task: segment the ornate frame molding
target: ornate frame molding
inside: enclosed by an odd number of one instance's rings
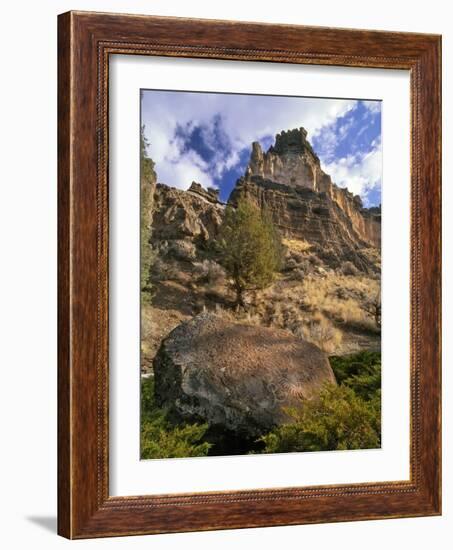
[[[441,137],[440,132],[440,36],[280,25],[75,12],[59,15],[59,173],[59,480],[59,534],[75,538],[338,521],[440,514],[440,396],[440,266],[440,166]],[[347,66],[410,70],[411,78],[411,481],[153,496],[110,497],[108,487],[108,61],[111,54],[132,55],[154,55]]]

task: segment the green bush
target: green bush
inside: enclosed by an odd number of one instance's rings
[[[152,377],[142,380],[141,382],[141,459],[166,458],[179,458],[184,457],[207,456],[211,444],[202,441],[208,427],[207,424],[185,424],[175,427],[167,420],[165,411],[157,407],[154,400],[154,381]]]
[[[326,385],[316,399],[301,402],[300,406],[288,409],[287,413],[292,422],[277,427],[261,438],[265,445],[265,452],[272,453],[362,449],[379,448],[381,443],[381,362],[379,353],[364,352],[348,357],[331,357],[331,363],[339,385]]]
[[[219,263],[223,266],[232,281],[232,285],[235,292],[237,305],[244,306],[243,293],[248,290],[262,289],[271,283],[276,273],[281,268],[282,248],[280,235],[274,226],[268,213],[260,210],[258,206],[245,197],[240,197],[236,207],[230,204],[226,208],[224,219],[219,230],[219,235],[214,245]]]
[[[325,387],[316,400],[306,401],[298,408],[292,408],[287,411],[293,422],[279,426],[261,438],[266,445],[265,452],[300,452],[375,448],[380,447],[380,414],[375,402],[367,402],[356,396],[353,390],[347,387],[329,385]]]
[[[338,383],[351,388],[360,397],[366,400],[372,400],[373,398],[380,397],[381,381],[381,357],[380,352],[376,352],[364,351],[350,356],[338,357],[331,357],[330,362]]]
[[[142,126],[140,136],[140,219],[141,263],[141,287],[142,291],[151,291],[150,274],[150,269],[155,255],[150,242],[152,227],[152,217],[154,201],[154,190],[157,178],[154,168],[154,163],[152,159],[148,157],[147,149],[149,145],[144,132],[144,126]]]

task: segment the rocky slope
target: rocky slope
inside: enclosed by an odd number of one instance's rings
[[[199,183],[193,182],[187,191],[183,191],[160,184],[156,186],[154,211],[153,236],[154,241],[189,239],[199,244],[206,243],[216,232],[222,220],[224,207],[218,200],[218,192],[214,190],[205,190]]]
[[[223,218],[226,205],[220,202],[216,190],[204,188],[194,181],[186,192],[157,182],[154,173],[142,184],[146,205],[142,200],[142,218],[146,225],[146,235],[142,236],[142,258],[146,258],[145,252],[152,250],[148,268],[152,291],[142,303],[142,367],[145,372],[152,371],[152,361],[164,338],[183,321],[190,319],[205,309],[223,313],[226,319],[283,329],[315,343],[328,353],[351,353],[364,349],[380,349],[380,330],[366,311],[369,303],[379,295],[380,260],[380,208],[365,209],[358,196],[336,186],[321,168],[319,159],[310,144],[304,128],[278,133],[274,145],[264,153],[258,143],[253,144],[250,161],[243,177],[239,178],[229,200],[233,206],[242,193],[267,210],[282,234],[286,252],[285,264],[272,285],[263,291],[250,294],[248,311],[233,318],[229,306],[232,298],[225,273],[210,255],[210,243],[215,237]]]

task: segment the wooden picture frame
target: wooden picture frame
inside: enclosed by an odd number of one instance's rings
[[[58,24],[58,211],[59,299],[58,322],[58,533],[69,538],[80,538],[251,527],[436,515],[441,514],[441,381],[440,372],[441,336],[440,326],[441,280],[441,38],[435,35],[326,28],[80,12],[60,14]],[[108,320],[108,108],[109,58],[111,54],[205,58],[410,70],[411,120],[411,362],[411,440],[409,481],[292,488],[126,497],[109,497],[108,443],[109,439],[108,408],[109,363]]]

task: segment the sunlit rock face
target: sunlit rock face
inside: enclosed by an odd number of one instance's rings
[[[345,261],[350,261],[363,273],[377,270],[362,251],[368,247],[380,248],[381,226],[381,208],[364,208],[360,197],[343,188],[338,187],[322,169],[318,158],[308,140],[306,129],[300,128],[277,134],[274,145],[265,153],[258,142],[253,143],[250,161],[243,176],[238,179],[229,199],[230,204],[236,204],[239,196],[244,195],[271,214],[274,223],[284,237],[307,241],[324,261],[333,268],[341,267]],[[216,236],[224,215],[225,205],[219,201],[218,190],[205,188],[196,181],[185,191],[154,183],[154,189],[151,239],[154,247],[175,250],[189,259],[195,254],[193,246],[204,246]]]
[[[156,185],[154,197],[153,233],[152,238],[154,242],[165,240],[179,240],[184,239],[195,240],[200,243],[207,242],[215,236],[223,218],[224,206],[218,200],[218,192],[214,190],[205,190],[199,183],[193,182],[190,188],[185,191],[160,184]]]
[[[297,187],[302,187],[318,191],[318,181],[321,175],[320,162],[306,138],[307,134],[305,129],[301,128],[282,132],[276,136],[275,144],[264,154],[258,141],[252,144],[252,152],[249,167],[249,175],[257,175],[284,184]]]
[[[258,142],[253,142],[251,157],[244,177],[239,179],[230,199],[233,203],[240,193],[245,193],[262,206],[266,206],[272,214],[275,222],[284,234],[317,242],[322,244],[335,243],[340,240],[355,245],[380,247],[381,225],[380,209],[365,209],[359,196],[333,183],[330,176],[323,171],[318,157],[307,139],[307,131],[303,128],[280,132],[276,136],[274,145],[265,153]]]

